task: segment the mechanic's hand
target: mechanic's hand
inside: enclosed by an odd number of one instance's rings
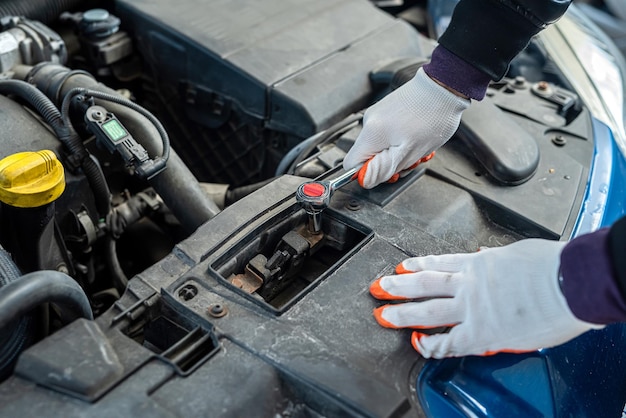
[[[415,77],[369,108],[364,115],[363,128],[355,143],[345,157],[343,165],[346,170],[353,168],[370,160],[361,170],[366,170],[359,178],[361,186],[368,189],[388,180],[395,174],[407,169],[423,157],[429,154],[444,144],[454,133],[458,127],[462,113],[470,104],[471,100],[458,96],[435,82],[420,68]]]
[[[446,326],[452,327],[449,332],[429,335],[415,330],[411,337],[412,346],[427,359],[471,355],[489,355],[501,352],[524,352],[559,345],[593,328],[598,329],[604,326],[581,321],[572,314],[560,289],[558,278],[561,251],[566,243],[537,239],[526,239],[504,247],[483,249],[477,253],[419,257],[405,260],[395,269],[398,275],[381,277],[370,286],[373,297],[384,300],[398,300],[432,298],[421,302],[409,302],[383,306],[374,310],[375,319],[384,327],[424,329]]]

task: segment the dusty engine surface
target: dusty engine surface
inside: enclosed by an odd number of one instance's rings
[[[426,1],[417,1],[392,15],[368,1],[245,0],[216,2],[148,0],[93,3],[41,1],[52,13],[35,16],[33,5],[0,10],[0,65],[1,187],[24,178],[39,181],[61,163],[65,169],[64,192],[55,198],[39,197],[26,206],[0,199],[0,299],[18,286],[33,284],[20,306],[0,316],[0,337],[7,342],[0,353],[0,415],[111,416],[273,416],[296,417],[341,416],[424,416],[415,392],[416,377],[426,362],[410,350],[407,333],[378,328],[369,314],[377,303],[366,293],[370,281],[386,273],[407,256],[475,250],[481,246],[503,245],[527,237],[566,239],[573,229],[593,157],[593,137],[605,128],[594,122],[576,96],[558,84],[559,76],[531,46],[521,67],[512,66],[510,77],[492,85],[484,102],[467,110],[457,135],[420,169],[396,183],[365,190],[352,183],[336,193],[322,217],[320,234],[310,234],[308,214],[295,200],[296,188],[308,179],[329,180],[341,174],[341,160],[359,133],[362,110],[414,73],[435,45],[420,25],[429,19],[398,19],[426,13]],[[2,164],[19,153],[30,153],[15,160],[20,174],[12,177]],[[511,148],[520,147],[523,158],[514,158]]]

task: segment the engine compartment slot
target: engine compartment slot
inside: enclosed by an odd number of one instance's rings
[[[362,246],[373,233],[370,229],[344,217],[338,212],[329,209],[324,212],[322,219],[322,231],[318,234],[311,234],[307,227],[308,218],[304,210],[295,205],[284,213],[277,216],[275,220],[247,235],[226,251],[211,266],[221,280],[250,296],[272,311],[282,312],[299,299],[339,266],[341,261]]]
[[[221,348],[218,339],[211,324],[196,321],[183,315],[174,308],[175,303],[172,296],[166,293],[150,302],[151,308],[138,310],[135,315],[125,315],[125,319],[129,322],[121,327],[122,333],[172,367],[178,375],[186,376],[211,357]],[[182,289],[196,289],[193,284],[187,283]],[[145,300],[140,303],[145,307]]]

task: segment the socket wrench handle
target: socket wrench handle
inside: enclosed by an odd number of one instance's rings
[[[336,190],[348,184],[354,180],[358,177],[358,172],[361,167],[353,168],[347,171],[343,174],[336,178],[329,181],[328,184],[331,190],[331,193]]]

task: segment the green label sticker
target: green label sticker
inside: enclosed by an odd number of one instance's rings
[[[113,142],[117,142],[128,135],[122,125],[121,125],[117,119],[113,119],[101,125],[106,134]]]

